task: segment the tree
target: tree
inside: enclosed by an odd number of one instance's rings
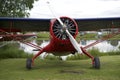
[[[0,0],[0,17],[28,17],[29,16],[29,12],[27,12],[33,8],[33,5],[34,1],[38,1],[36,0]]]

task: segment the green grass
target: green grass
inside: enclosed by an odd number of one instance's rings
[[[98,38],[96,36],[98,35],[94,33],[88,33],[82,36],[78,35],[77,38],[88,40],[96,40]]]
[[[33,69],[31,70],[27,70],[25,67],[25,65],[26,59],[4,59],[0,60],[0,80],[119,80],[120,78],[120,56],[102,56],[104,57],[100,57],[101,63],[101,68],[100,70],[92,69],[91,66],[91,61],[90,59],[84,60],[70,60],[66,61],[52,60],[41,60],[39,59],[35,60],[35,65]]]
[[[90,40],[94,40],[98,39],[97,34],[95,33],[86,33],[86,34],[82,36],[81,37],[79,33],[76,38],[79,42],[80,39]],[[37,37],[37,40],[49,40],[50,38],[50,33],[48,32],[39,32],[37,35],[38,39]],[[111,38],[109,39],[111,40],[120,40],[120,34],[119,34],[115,36]],[[102,34],[105,35],[109,35],[107,34]]]
[[[49,40],[50,38],[50,33],[48,32],[40,32],[37,34],[37,38],[38,42],[40,40]]]

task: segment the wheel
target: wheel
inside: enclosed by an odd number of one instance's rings
[[[32,59],[28,58],[26,61],[26,67],[27,69],[31,69],[32,67]]]
[[[93,67],[96,69],[100,69],[100,61],[98,57],[96,57],[95,56],[94,61]]]

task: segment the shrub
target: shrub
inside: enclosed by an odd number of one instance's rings
[[[101,57],[99,56],[105,56],[110,55],[108,56],[113,55],[120,55],[120,50],[116,51],[104,52],[100,52],[99,49],[95,48],[88,50],[89,53],[95,57],[97,56]],[[77,60],[88,59],[89,57],[85,55],[75,54],[76,55],[69,56],[68,55],[67,60]]]
[[[21,58],[32,57],[33,55],[34,54],[29,54],[24,52],[24,51],[19,49],[19,45],[14,43],[10,44],[12,43],[9,44],[4,46],[0,48],[0,59],[11,58]]]

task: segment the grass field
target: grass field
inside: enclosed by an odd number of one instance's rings
[[[91,63],[90,65],[91,60],[90,59],[86,60],[70,60],[66,61],[54,60],[42,60],[38,59],[35,61],[35,65],[33,69],[31,70],[27,70],[25,67],[25,65],[26,59],[21,59],[23,58],[17,59],[4,59],[0,60],[0,80],[120,80],[120,57],[119,55],[117,56],[106,56],[100,57],[101,63],[101,68],[102,69],[98,70],[91,68]]]

